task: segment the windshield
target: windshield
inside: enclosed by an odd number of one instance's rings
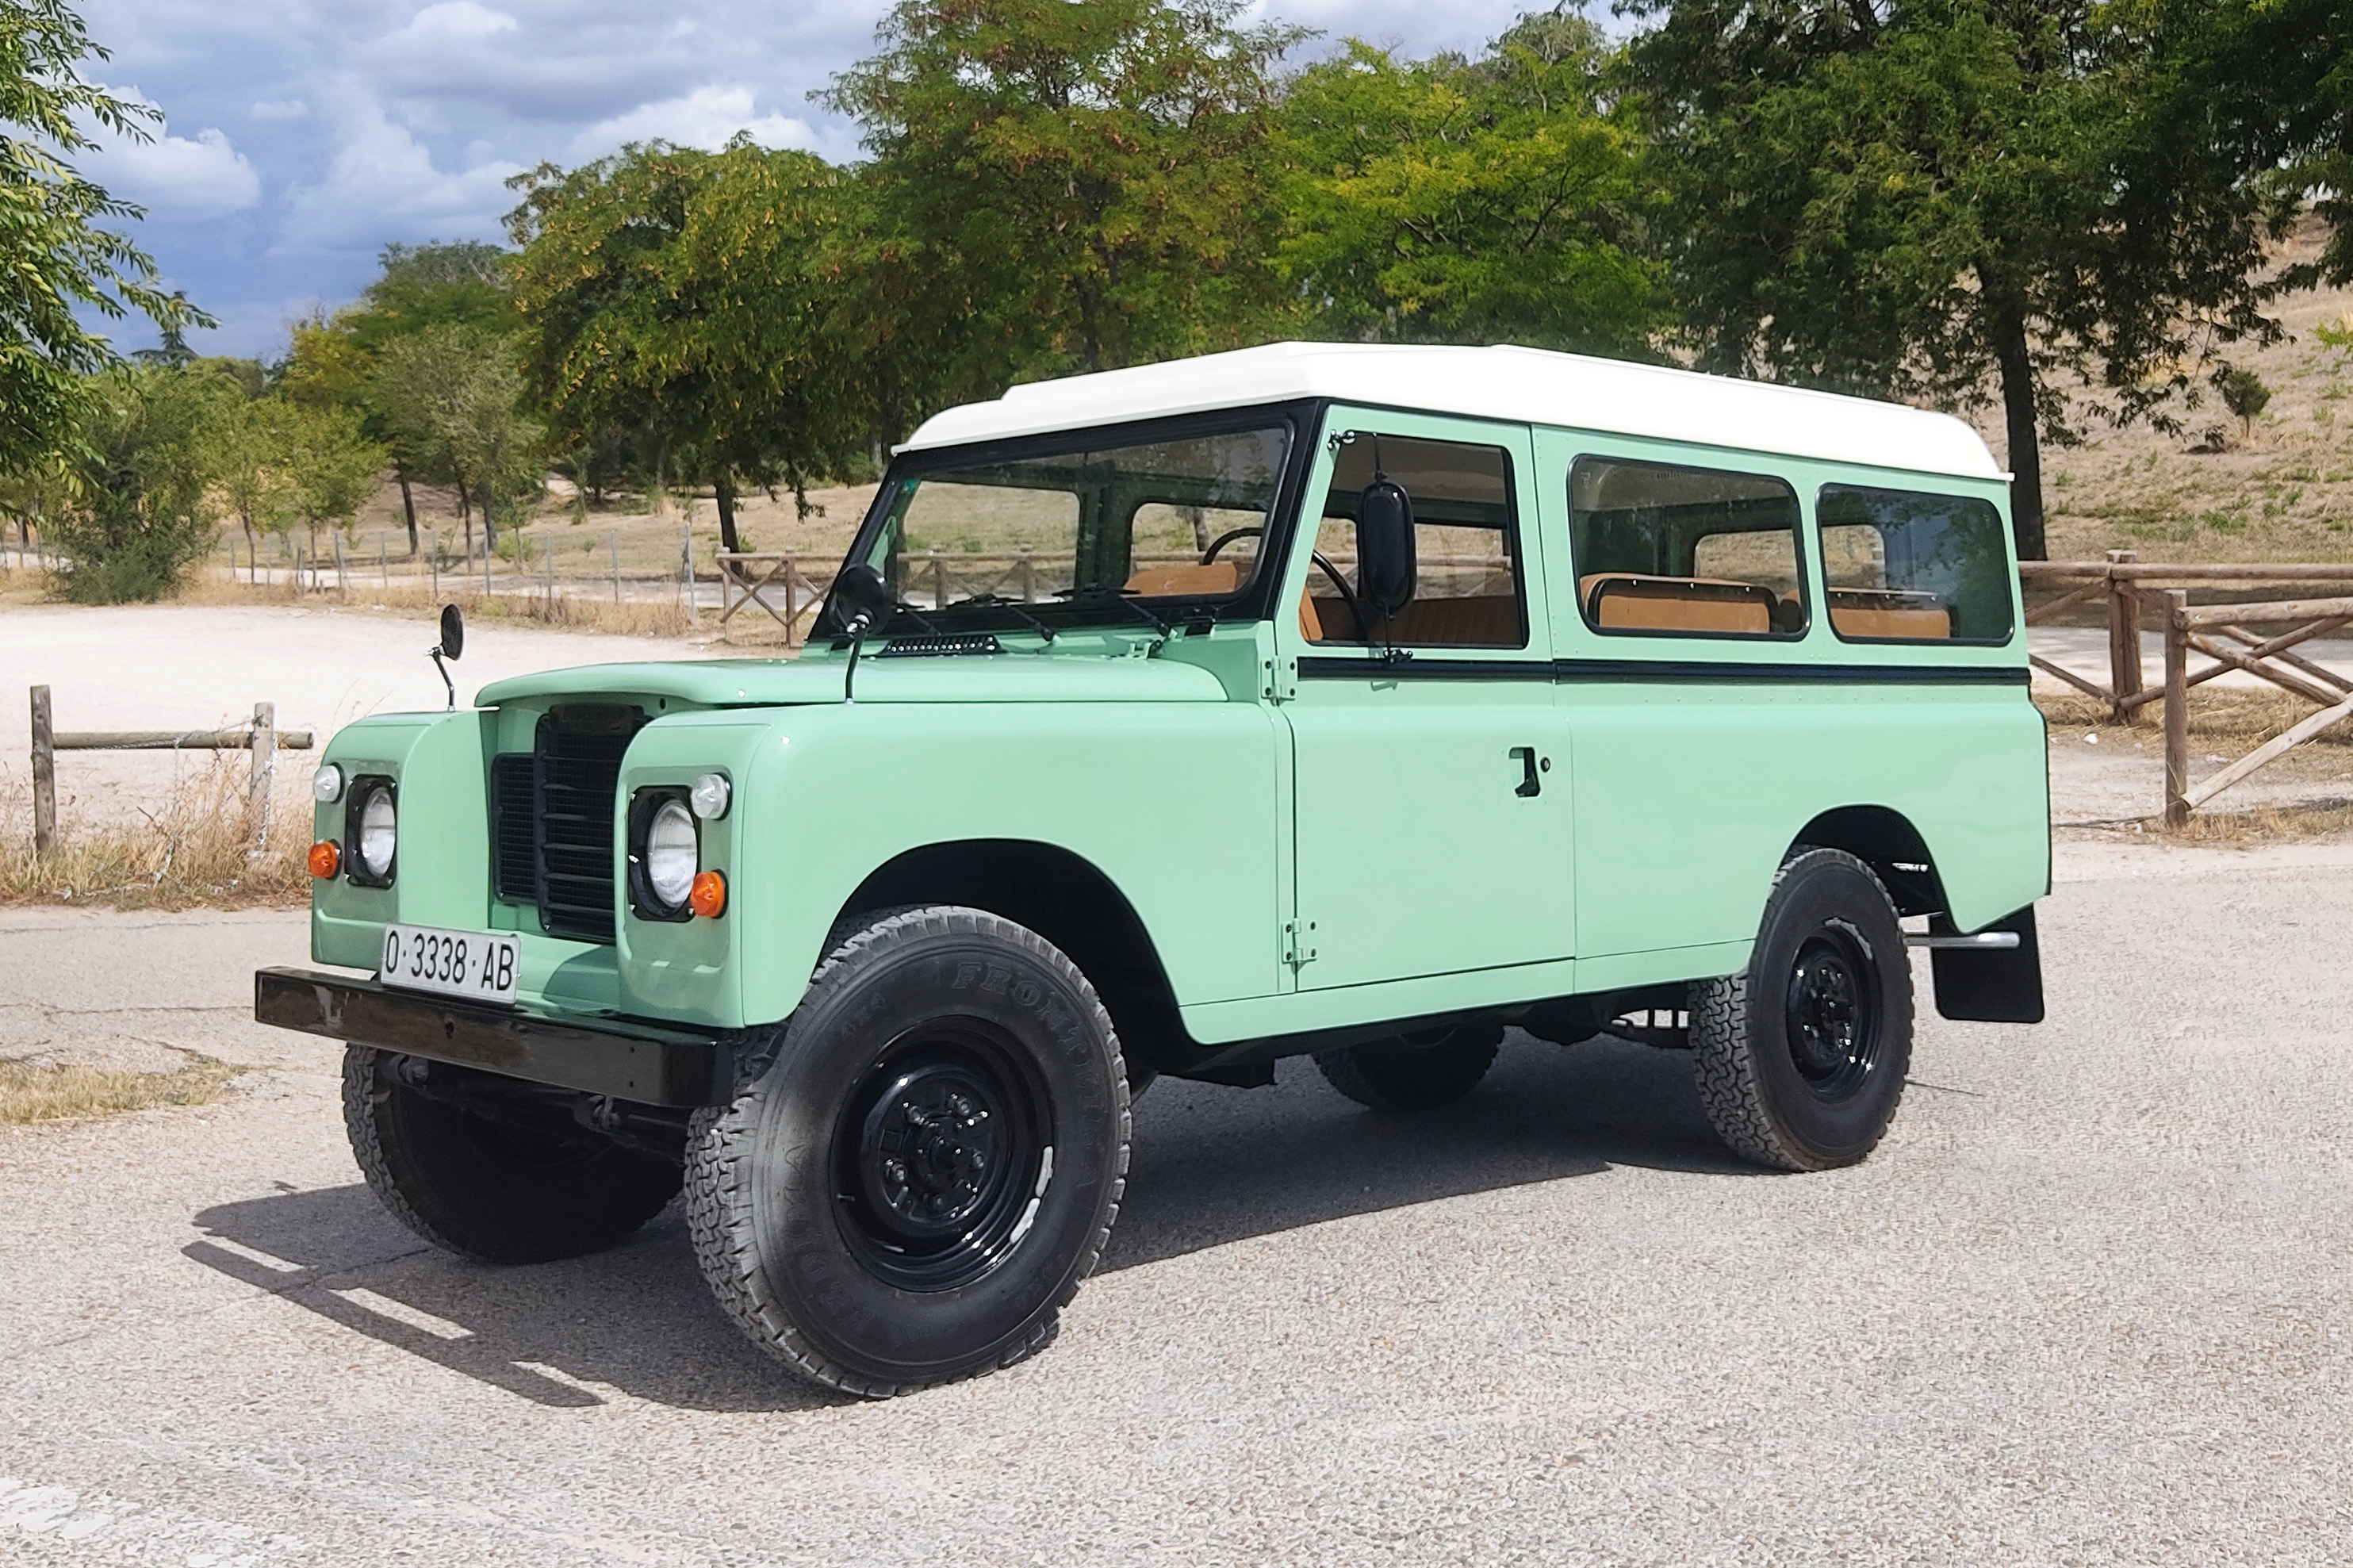
[[[1009,620],[1005,606],[1065,606],[1090,613],[1050,619],[1150,618],[1130,609],[1166,600],[1216,601],[1232,599],[1250,584],[1290,447],[1289,428],[1277,426],[1135,444],[1082,448],[1058,453],[939,470],[897,481],[881,527],[854,555],[880,570],[902,606],[931,623],[943,612],[968,609],[995,627]]]

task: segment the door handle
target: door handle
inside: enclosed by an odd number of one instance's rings
[[[1541,794],[1540,770],[1549,770],[1549,758],[1539,758],[1533,747],[1517,747],[1510,748],[1509,755],[1522,761],[1525,775],[1514,792],[1521,798],[1532,798]]]

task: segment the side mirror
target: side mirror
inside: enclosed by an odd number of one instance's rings
[[[843,635],[855,639],[862,637],[887,620],[897,603],[881,574],[869,563],[849,565],[838,575],[833,588],[834,612]]]
[[[1412,600],[1418,577],[1412,503],[1407,492],[1394,482],[1381,476],[1361,491],[1356,522],[1358,565],[1358,596],[1370,617],[1385,620]]]
[[[457,603],[444,605],[439,617],[440,651],[448,659],[456,660],[461,657],[465,636],[462,614]]]

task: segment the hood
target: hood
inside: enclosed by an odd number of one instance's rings
[[[1007,654],[981,657],[879,658],[870,652],[858,665],[854,695],[859,704],[1073,702],[1216,702],[1226,694],[1217,677],[1199,666],[1167,659]],[[493,707],[536,698],[649,696],[712,708],[840,703],[847,661],[827,657],[818,661],[737,660],[600,664],[543,673],[496,682],[478,692],[476,706]]]

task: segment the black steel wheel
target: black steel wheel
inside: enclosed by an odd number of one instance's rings
[[[346,1049],[342,1097],[347,1129],[357,1164],[380,1202],[403,1224],[435,1246],[482,1262],[512,1264],[543,1262],[604,1250],[642,1227],[678,1193],[681,1176],[676,1161],[631,1149],[576,1124],[565,1114],[536,1114],[520,1098],[508,1115],[490,1118],[466,1105],[498,1098],[495,1075],[353,1044]]]
[[[1018,1044],[968,1020],[914,1031],[887,1050],[851,1096],[835,1129],[833,1143],[837,1203],[844,1235],[871,1271],[906,1290],[922,1292],[954,1289],[987,1273],[1027,1232],[1050,1179],[1050,1095]]]
[[[1107,1243],[1124,1183],[1130,1121],[1124,1065],[1108,1015],[1089,982],[1063,954],[1034,932],[981,910],[938,906],[892,912],[838,941],[778,1036],[774,1059],[742,1084],[733,1103],[697,1113],[687,1139],[687,1213],[699,1263],[721,1306],[757,1343],[813,1382],[865,1397],[886,1397],[1008,1365],[1039,1351]]]
[[[1879,1143],[1901,1102],[1914,1021],[1910,971],[1897,915],[1882,884],[1867,865],[1843,852],[1815,849],[1794,855],[1777,874],[1746,972],[1694,986],[1691,1013],[1696,1076],[1709,1118],[1731,1148],[1759,1162],[1797,1171],[1859,1162]]]
[[[1502,1034],[1501,1023],[1472,1023],[1410,1033],[1388,1039],[1315,1054],[1314,1060],[1329,1084],[1345,1097],[1377,1112],[1407,1113],[1434,1110],[1461,1101],[1480,1083],[1495,1060]]]

